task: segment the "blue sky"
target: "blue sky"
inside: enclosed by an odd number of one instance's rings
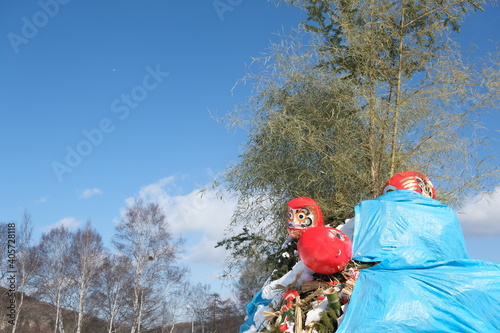
[[[188,246],[185,261],[193,268],[193,282],[211,283],[219,273],[225,253],[212,247],[222,237],[234,207],[234,200],[229,197],[220,202],[210,190],[201,199],[196,193],[211,182],[231,161],[235,161],[245,141],[245,132],[228,130],[225,125],[214,120],[245,101],[250,87],[239,87],[233,95],[231,89],[237,80],[245,75],[247,64],[264,52],[279,31],[287,32],[306,16],[296,8],[275,5],[264,0],[153,1],[111,0],[107,1],[47,0],[24,2],[10,0],[0,4],[0,90],[0,157],[0,221],[19,221],[25,208],[31,213],[37,235],[61,224],[75,229],[90,219],[109,245],[115,223],[131,198],[141,196],[162,204],[175,234],[185,236]],[[472,200],[463,223],[471,257],[500,262],[500,186],[488,205]],[[471,15],[464,24],[460,39],[463,44],[476,43],[482,49],[492,46],[490,39],[499,40],[500,12],[498,7],[489,7],[486,12]],[[492,131],[499,130],[499,114],[487,118]]]

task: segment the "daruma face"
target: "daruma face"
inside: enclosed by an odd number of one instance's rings
[[[313,199],[302,197],[291,200],[288,204],[288,213],[287,230],[290,236],[296,239],[300,238],[304,231],[312,227],[323,226],[323,217],[318,204]]]
[[[298,209],[294,209],[288,208],[288,231],[291,236],[295,238],[299,238],[302,233],[308,228],[317,226],[317,219],[314,214],[309,207],[306,207]]]

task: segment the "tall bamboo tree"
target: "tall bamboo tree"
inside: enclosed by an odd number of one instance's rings
[[[481,187],[490,174],[490,166],[485,167],[469,154],[471,145],[477,147],[477,142],[463,135],[463,131],[478,124],[475,115],[498,106],[498,58],[492,58],[480,68],[475,68],[462,57],[458,47],[450,37],[450,32],[458,32],[467,12],[482,10],[483,1],[460,0],[430,1],[401,0],[392,2],[376,0],[371,1],[308,0],[288,2],[304,7],[308,15],[304,28],[322,36],[321,52],[328,54],[329,61],[321,64],[357,86],[358,107],[362,112],[370,133],[365,148],[371,169],[365,186],[371,189],[372,196],[379,196],[382,183],[396,172],[415,167],[437,180],[448,180],[460,170],[469,170],[452,181],[440,184],[442,199],[452,204],[457,204],[466,187]],[[449,166],[438,165],[441,161]],[[457,166],[455,160],[461,160]],[[453,147],[449,142],[456,143]]]

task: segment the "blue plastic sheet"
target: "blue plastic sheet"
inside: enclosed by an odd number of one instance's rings
[[[262,291],[261,289],[254,297],[251,302],[247,304],[246,308],[246,312],[247,314],[245,322],[240,326],[240,328],[239,332],[242,333],[250,329],[252,325],[255,325],[254,318],[254,316],[257,311],[259,305],[267,306],[271,301],[271,299],[266,299],[262,297]]]
[[[453,210],[439,201],[424,196],[414,191],[402,190],[390,192],[373,200],[364,201],[355,207],[355,226],[353,240],[353,255],[356,260],[370,262],[381,261],[388,256],[394,256],[396,261],[409,261],[421,264],[427,261],[437,261],[463,259],[469,259],[467,252],[463,235],[459,222]]]
[[[447,206],[436,200],[425,197],[413,191],[392,191],[376,199],[362,202],[355,208],[356,216],[353,243],[353,255],[356,260],[379,263],[373,267],[361,270],[344,318],[337,332],[341,333],[396,332],[500,332],[500,264],[470,259],[467,253],[462,231],[455,213]]]

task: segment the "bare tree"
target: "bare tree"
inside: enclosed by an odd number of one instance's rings
[[[158,327],[159,332],[164,333],[168,332],[173,333],[176,323],[180,322],[180,317],[184,314],[186,310],[189,310],[189,304],[193,294],[193,289],[191,284],[186,280],[175,285],[172,289],[165,293],[164,298],[160,301],[161,307],[160,316],[159,316],[155,326]]]
[[[42,300],[44,300],[54,305],[56,309],[54,329],[55,333],[64,333],[62,310],[62,305],[68,289],[71,287],[72,282],[68,272],[69,260],[70,262],[72,233],[65,227],[59,227],[51,230],[47,233],[42,234],[41,240],[36,249],[38,253],[43,260],[38,269],[35,279],[37,290],[37,296]]]
[[[31,244],[33,228],[32,223],[31,216],[26,210],[23,214],[23,220],[17,235],[17,247],[18,251],[17,262],[17,289],[18,295],[16,305],[16,310],[14,323],[12,326],[12,333],[17,331],[20,315],[24,305],[24,298],[34,277],[36,271],[40,263],[40,258],[34,246]]]
[[[87,221],[85,227],[76,231],[72,236],[70,263],[71,270],[70,274],[77,292],[77,307],[76,311],[77,315],[76,333],[81,333],[84,315],[85,313],[84,308],[89,289],[97,277],[103,264],[104,248],[101,235],[91,226],[91,222]]]
[[[102,315],[108,323],[108,333],[116,332],[121,323],[126,323],[126,319],[132,313],[130,305],[133,293],[133,281],[132,266],[127,258],[123,256],[115,254],[108,254],[104,261],[103,265],[101,269],[102,273],[98,278],[99,289],[96,296],[99,300]]]
[[[181,239],[174,241],[168,227],[164,213],[158,204],[152,203],[146,204],[138,198],[127,211],[123,219],[116,227],[116,233],[113,242],[117,250],[129,260],[132,266],[133,277],[132,318],[131,333],[140,332],[144,320],[151,316],[155,309],[155,301],[159,295],[164,295],[165,287],[172,283],[180,282],[183,274],[175,264],[182,243]],[[149,316],[144,318],[145,313]]]
[[[210,305],[212,296],[211,289],[210,285],[198,283],[194,288],[193,293],[193,302],[190,303],[190,307],[192,307],[194,317],[198,323],[202,328],[202,332],[204,333],[206,324],[209,320],[210,310]]]
[[[208,332],[228,333],[237,331],[243,322],[244,315],[239,310],[237,304],[230,299],[222,299],[218,293],[212,293],[210,299],[208,306],[209,308]]]
[[[243,322],[244,315],[239,311],[239,305],[235,304],[231,299],[222,299],[220,294],[212,292],[210,285],[198,283],[192,290],[188,306],[188,310],[192,312],[193,320],[196,321],[196,326],[201,328],[202,333],[207,331],[209,332],[228,333],[237,331],[239,327]]]

